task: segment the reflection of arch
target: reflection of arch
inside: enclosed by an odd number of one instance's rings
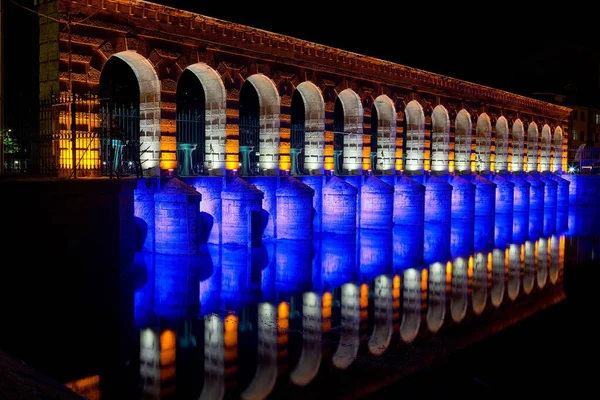
[[[321,322],[322,318],[321,298],[316,292],[308,292],[303,294],[303,319],[302,330],[303,344],[301,356],[296,367],[290,374],[290,378],[293,383],[300,386],[306,386],[314,379],[318,372],[322,357],[321,352],[321,336],[322,326]]]
[[[481,252],[475,253],[472,283],[472,305],[474,313],[477,315],[481,314],[485,308],[487,300],[487,270],[488,258],[486,254]]]
[[[358,286],[352,283],[347,283],[341,286],[341,325],[340,342],[333,357],[333,364],[340,369],[346,369],[356,358],[360,342],[359,336],[360,320],[360,311],[359,290]]]
[[[200,83],[204,98],[204,110],[184,110],[189,112],[200,111],[204,113],[204,143],[196,143],[198,146],[197,152],[204,151],[205,156],[200,154],[200,157],[204,157],[204,166],[207,171],[218,170],[224,173],[226,154],[225,148],[226,134],[225,126],[226,120],[226,91],[219,73],[204,63],[197,63],[187,67],[183,72],[178,82],[177,88],[178,106],[178,117],[183,110],[179,110],[180,102],[180,97],[188,88],[180,84],[189,81],[188,74],[194,77]],[[183,140],[185,143],[184,132],[179,132],[180,125],[178,122],[178,128],[177,137],[178,143]],[[192,131],[192,129],[188,129],[186,133]]]
[[[409,171],[422,171],[424,167],[424,129],[425,119],[423,110],[421,106],[416,100],[411,100],[405,108],[406,133],[405,131],[406,149],[406,154],[404,166],[404,170]]]
[[[240,124],[250,123],[252,129],[256,127],[252,124],[257,124],[259,135],[257,144],[255,139],[250,142],[246,141],[245,134],[241,131],[245,128],[240,125],[240,146],[248,145],[254,147],[254,151],[259,153],[258,161],[260,165],[260,169],[266,174],[272,174],[279,170],[280,114],[280,98],[276,87],[272,81],[268,77],[263,74],[254,74],[247,78],[240,93]],[[253,106],[248,115],[244,110],[247,105],[242,103],[243,95],[249,89],[248,84],[254,91],[253,98],[258,98],[258,111]],[[245,121],[246,116],[251,119],[249,123]]]
[[[493,307],[499,307],[504,299],[505,283],[505,251],[500,249],[494,249],[492,255],[492,277],[491,300]]]
[[[562,171],[563,141],[563,133],[561,127],[556,127],[554,132],[553,145],[554,153],[553,172],[558,172]]]
[[[446,296],[445,265],[439,262],[436,262],[430,266],[429,270],[428,297],[429,305],[428,303],[427,317],[426,317],[428,329],[433,333],[437,332],[442,326],[445,318],[446,302]]]
[[[472,135],[472,124],[470,114],[462,108],[457,115],[455,122],[455,143],[454,150],[455,170],[458,172],[465,172],[470,171],[470,166]]]
[[[467,297],[468,293],[468,278],[467,261],[462,257],[458,257],[453,262],[451,286],[451,302],[450,306],[452,318],[454,322],[460,322],[465,317],[467,309],[468,301]]]
[[[552,137],[550,127],[546,124],[542,127],[541,140],[540,167],[540,172],[545,172],[550,171],[550,162],[552,142]]]
[[[537,286],[541,289],[545,287],[548,277],[548,269],[549,255],[548,238],[540,238],[538,242],[538,265],[536,277],[537,282]]]
[[[509,259],[508,282],[508,294],[509,298],[513,301],[517,298],[520,288],[520,268],[521,264],[520,257],[520,246],[516,244],[511,244],[509,248]]]
[[[537,171],[538,163],[538,134],[539,136],[538,128],[536,123],[532,121],[528,126],[527,135],[527,172]]]
[[[160,83],[156,71],[150,61],[135,51],[128,50],[117,53],[111,56],[105,64],[100,77],[101,96],[104,97],[108,96],[112,97],[110,93],[103,93],[106,80],[114,77],[107,78],[105,71],[110,70],[111,66],[119,61],[124,62],[133,72],[137,81],[139,96],[139,132],[135,132],[136,136],[136,141],[139,137],[140,147],[140,158],[142,169],[147,170],[152,174],[158,175],[159,171],[161,154],[160,147],[160,112]],[[111,91],[116,88],[110,87]],[[108,85],[112,85],[109,81]]]
[[[476,128],[476,150],[477,170],[483,172],[489,171],[490,169],[491,134],[491,124],[489,116],[485,113],[481,113],[477,119]]]
[[[513,172],[517,172],[522,171],[523,167],[524,149],[524,130],[522,121],[518,119],[513,123],[512,132],[512,162],[511,169]]]
[[[266,303],[262,303],[258,305],[258,358],[256,372],[250,384],[241,394],[241,399],[264,399],[273,390],[277,376],[277,332],[276,309],[272,304]]]
[[[204,344],[204,385],[199,400],[218,400],[223,399],[225,391],[224,378],[224,338],[223,323],[217,314],[205,315]]]
[[[450,123],[448,113],[446,109],[441,105],[439,105],[434,108],[432,115],[431,161],[431,170],[438,172],[446,172],[448,169]]]
[[[403,294],[403,309],[402,318],[400,326],[400,335],[403,340],[408,343],[412,342],[416,337],[419,330],[421,318],[421,274],[416,268],[410,268],[404,272],[404,283],[402,292]]]
[[[376,167],[378,172],[387,173],[392,173],[395,167],[396,139],[396,125],[397,115],[394,104],[388,96],[384,95],[380,95],[375,100],[374,105],[377,115],[377,148],[375,149],[377,153],[377,163]]]
[[[524,255],[523,282],[523,289],[525,294],[530,294],[534,286],[535,260],[535,242],[528,240],[525,242]]]
[[[393,331],[392,286],[392,281],[385,275],[380,275],[375,279],[374,300],[374,329],[368,344],[369,351],[374,355],[378,356],[385,352],[389,345]]]
[[[336,102],[336,111],[337,117],[333,127],[336,132],[345,132],[341,138],[336,134],[338,146],[343,145],[342,166],[343,170],[349,173],[362,171],[363,132],[363,107],[359,96],[351,89],[346,89],[339,93]]]
[[[496,124],[495,151],[495,169],[498,171],[508,171],[508,153],[509,135],[508,122],[504,116],[500,116],[497,121]]]
[[[560,249],[559,245],[560,241],[557,236],[553,235],[550,240],[550,264],[549,273],[550,281],[553,285],[558,281],[559,269],[560,265],[559,263]]]
[[[309,174],[313,171],[322,173],[324,164],[324,129],[325,107],[323,97],[318,87],[313,83],[309,81],[301,82],[297,87],[296,92],[300,95],[303,102],[304,112],[304,124],[302,128],[304,129],[304,154],[303,154],[305,173]]]

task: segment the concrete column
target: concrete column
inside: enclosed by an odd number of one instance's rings
[[[358,190],[353,186],[334,176],[329,181],[323,190],[323,224],[322,228],[323,232],[327,232],[341,234],[351,234],[355,232],[356,228],[356,211],[357,213],[356,201]]]
[[[263,192],[259,190],[254,186],[244,181],[237,176],[232,182],[228,183],[221,193],[223,218],[222,223],[222,243],[246,246],[251,246],[254,238],[255,245],[259,245],[261,233],[256,231],[257,229],[260,231],[265,222],[262,218],[262,208]]]

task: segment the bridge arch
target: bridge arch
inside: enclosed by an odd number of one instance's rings
[[[395,167],[396,139],[396,131],[397,113],[393,102],[387,95],[380,95],[375,99],[372,110],[371,119],[372,138],[371,139],[371,152],[376,152],[376,166],[370,166],[379,173],[384,174],[392,174]]]
[[[512,153],[511,168],[512,172],[519,172],[523,170],[524,154],[524,129],[522,121],[518,119],[514,121],[512,129],[512,147],[511,149]]]
[[[540,172],[550,172],[550,163],[552,144],[552,137],[551,130],[549,125],[545,124],[542,128],[541,139],[540,165]]]
[[[557,173],[562,172],[562,167],[563,145],[563,132],[561,128],[557,126],[554,131],[553,144],[554,155],[553,164],[553,172]]]
[[[500,116],[496,122],[495,152],[495,169],[498,171],[508,171],[508,155],[509,135],[509,131],[507,119],[503,116]]]
[[[431,170],[440,173],[444,173],[448,171],[449,146],[450,128],[450,121],[448,112],[444,106],[439,105],[434,108],[432,115],[431,163]]]
[[[225,149],[226,133],[225,127],[226,121],[226,91],[220,74],[205,63],[197,63],[189,66],[182,73],[177,84],[176,100],[177,110],[177,131],[176,135],[178,152],[179,170],[184,175],[203,173],[223,175],[225,170],[226,153]],[[197,147],[187,159],[185,152],[189,152],[189,145]],[[191,165],[182,165],[189,160],[191,161]]]
[[[491,122],[489,116],[484,112],[479,115],[476,125],[476,153],[477,171],[484,173],[489,172],[490,168],[491,137]]]
[[[526,172],[532,172],[538,170],[538,137],[539,133],[538,128],[536,123],[532,121],[529,125],[527,131],[527,168]]]
[[[456,117],[455,124],[455,143],[454,150],[455,170],[460,173],[470,172],[471,145],[472,141],[472,127],[471,116],[465,109],[461,109]]]
[[[336,173],[340,173],[359,174],[362,169],[363,131],[363,117],[364,113],[360,97],[353,90],[348,88],[339,93],[336,100],[334,110],[334,162],[337,162],[337,168]]]
[[[423,171],[424,167],[424,130],[425,118],[422,106],[416,101],[416,100],[412,100],[405,106],[405,122],[406,126],[405,137],[405,143],[406,153],[404,167],[404,171]]]
[[[142,169],[151,175],[159,175],[161,166],[160,97],[160,83],[156,71],[150,61],[135,51],[127,50],[112,55],[103,66],[100,77],[100,96],[102,100],[101,111],[105,129],[116,129],[131,143],[135,143],[135,148],[124,147],[121,151],[120,161],[126,163],[116,168],[121,171],[134,163],[138,156]],[[108,139],[101,146],[101,158],[104,166],[110,164],[109,153],[115,151],[113,146]]]
[[[296,88],[292,96],[291,111],[291,122],[292,126],[291,139],[291,152],[290,156],[298,158],[298,169],[296,172],[292,167],[292,172],[304,173],[309,174],[316,173],[323,174],[324,160],[325,103],[320,89],[313,83],[308,80],[299,84]],[[297,153],[297,156],[291,153]]]
[[[279,170],[280,117],[280,98],[274,82],[263,74],[254,74],[247,78],[241,88],[239,102],[240,156],[242,167],[242,174],[259,174],[270,175],[277,174]]]

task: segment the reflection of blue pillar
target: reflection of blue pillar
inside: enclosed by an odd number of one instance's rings
[[[558,208],[557,210],[556,227],[556,231],[557,235],[561,235],[565,233],[568,229],[568,216],[569,214],[568,209],[562,209]]]
[[[260,293],[261,276],[260,265],[253,265],[251,254],[251,249],[243,247],[234,247],[222,246],[222,268],[221,291],[221,297],[226,308],[232,309],[258,300]]]
[[[409,268],[419,267],[423,265],[424,231],[424,225],[416,226],[394,226],[393,231],[393,264],[395,273],[399,273]]]
[[[494,216],[486,216],[488,217],[480,216],[476,217],[474,223],[474,250],[477,252],[489,252],[493,250],[494,244],[494,229],[495,223]]]
[[[463,220],[459,219],[453,219],[451,223],[450,242],[450,250],[453,258],[460,257],[468,257],[472,254],[474,246],[474,219],[467,219]]]
[[[556,233],[557,211],[557,209],[544,209],[543,224],[543,237],[549,237],[555,233]]]
[[[275,254],[275,242],[269,242],[259,249],[253,249],[252,256],[253,269],[259,269],[261,276],[261,301],[276,302],[276,286],[277,264]]]
[[[496,214],[495,219],[494,240],[494,244],[495,248],[500,249],[504,249],[508,247],[512,242],[513,236],[513,213],[509,214]]]
[[[529,227],[529,212],[519,212],[515,211],[513,218],[513,243],[518,244],[523,244],[528,237]]]
[[[153,314],[155,291],[155,275],[154,254],[146,252],[138,252],[134,254],[134,264],[132,267],[137,273],[137,277],[135,281],[134,294],[134,317],[136,326],[146,325],[149,319]]]
[[[214,313],[220,314],[222,310],[221,305],[221,281],[222,277],[221,264],[221,248],[217,245],[207,245],[207,251],[209,252],[210,262],[212,266],[211,274],[200,281],[199,288],[200,315],[205,316]],[[202,269],[207,268],[203,264]]]
[[[558,175],[552,174],[551,173],[550,178],[556,181],[558,185],[557,188],[557,208],[565,208],[569,206],[569,190],[570,182]]]
[[[541,209],[531,209],[529,215],[529,222],[528,239],[534,241],[541,237],[543,234],[543,223],[544,211]]]
[[[386,274],[392,271],[392,266],[393,260],[392,253],[392,229],[375,231],[373,230],[360,230],[359,234],[360,262],[361,281],[366,282],[382,274]]]
[[[426,223],[424,225],[424,251],[423,255],[425,264],[432,264],[436,262],[447,262],[451,257],[451,247],[450,243],[451,235],[451,225],[449,222],[445,223]]]
[[[356,278],[356,235],[341,235],[337,236],[327,235],[322,238],[322,267],[321,271],[322,275],[323,289],[328,290],[338,287],[345,283],[352,281]]]
[[[544,199],[544,208],[556,208],[557,206],[558,184],[555,180],[551,178],[549,173],[544,173],[539,176],[540,180],[545,184]]]
[[[155,291],[155,312],[160,315],[169,316],[189,316],[194,315],[199,311],[198,308],[200,271],[204,267],[203,256],[198,257],[163,255],[156,254]]]
[[[276,249],[275,260],[276,258],[276,287],[278,291],[284,293],[288,296],[293,296],[298,295],[312,288],[312,274],[313,244],[311,241],[278,240],[275,245]]]

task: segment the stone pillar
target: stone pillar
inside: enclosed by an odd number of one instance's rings
[[[356,234],[342,236],[326,235],[322,237],[322,246],[321,255],[322,259],[321,266],[321,279],[324,285],[322,289],[330,291],[334,288],[338,288],[345,283],[355,280],[357,275],[356,260],[357,262],[356,251]]]
[[[154,195],[159,186],[159,179],[155,178],[137,179],[137,186],[134,192],[134,215],[138,224],[144,224],[146,235],[142,249],[143,251],[154,252],[155,223],[155,212]]]
[[[551,179],[551,175],[548,171],[547,173],[540,174],[539,179],[545,184],[544,197],[544,208],[557,208],[557,198],[558,184],[555,180]]]
[[[402,225],[422,225],[424,222],[425,186],[405,176],[400,176],[397,180],[394,190],[394,223]]]
[[[378,178],[374,176],[370,176],[362,186],[361,190],[360,213],[360,227],[367,229],[390,229],[393,225],[394,188]]]
[[[382,274],[387,274],[391,272],[391,268],[393,261],[393,240],[391,229],[376,231],[375,230],[361,229],[359,233],[359,252],[361,280],[367,282]]]
[[[550,174],[550,178],[556,181],[558,185],[557,188],[557,208],[565,208],[569,206],[569,192],[570,182],[560,176],[556,174]]]
[[[221,192],[225,184],[225,178],[217,176],[205,176],[194,178],[183,178],[182,180],[197,190],[202,196],[202,201],[200,204],[200,215],[203,225],[206,242],[213,244],[221,244],[221,238],[222,211]]]
[[[334,175],[325,186],[323,190],[323,224],[322,228],[323,232],[342,234],[351,234],[355,232],[356,228],[356,215],[357,209],[356,205],[358,190],[353,186]]]
[[[544,203],[545,183],[539,179],[538,174],[535,172],[528,174],[526,178],[531,185],[529,200],[530,210],[542,210],[544,207]]]
[[[515,184],[507,179],[507,175],[503,174],[497,174],[493,176],[492,182],[496,185],[495,208],[495,212],[498,214],[512,214],[514,210],[514,196]]]
[[[357,189],[357,201],[356,208],[357,212],[356,215],[356,226],[359,227],[361,226],[361,215],[360,211],[361,209],[361,194],[362,194],[361,190],[365,176],[361,175],[348,175],[344,176],[340,176],[341,179],[353,186]]]
[[[313,197],[313,207],[314,211],[313,226],[313,232],[322,232],[322,219],[323,189],[325,176],[301,176],[297,177],[300,181],[313,189],[315,193]]]
[[[401,272],[408,268],[413,268],[423,266],[424,244],[424,224],[412,226],[393,226],[393,266],[395,274]]]
[[[503,249],[507,248],[512,243],[513,233],[513,214],[501,214],[497,213],[495,216],[494,239],[494,244],[495,248],[504,250]]]
[[[199,216],[199,204],[201,200],[201,194],[177,178],[172,178],[154,195],[155,207],[155,221],[156,227],[155,252],[160,254],[189,255],[198,254],[199,246],[197,225]]]
[[[451,257],[451,226],[450,221],[444,222],[434,221],[436,222],[425,222],[424,227],[424,242],[423,255],[425,264],[429,265],[435,262],[447,262]]]
[[[265,195],[262,204],[262,208],[267,214],[263,211],[263,216],[267,216],[268,220],[263,232],[263,238],[273,238],[277,237],[277,233],[276,229],[277,225],[276,216],[277,216],[276,207],[276,193],[279,182],[279,176],[257,176],[253,177],[244,178],[247,182],[253,185]]]
[[[222,205],[222,243],[246,246],[254,245],[259,246],[261,242],[262,226],[264,222],[262,218],[262,201],[264,196],[262,191],[238,177],[227,184],[221,193]]]
[[[276,192],[277,206],[277,237],[284,239],[297,239],[311,240],[313,231],[313,218],[312,214],[313,206],[313,199],[315,191],[311,188],[293,177],[286,177],[281,178],[280,185]]]
[[[474,184],[458,175],[452,176],[446,175],[444,177],[449,184],[452,185],[451,210],[451,219],[470,219],[474,218],[475,202],[475,186]]]
[[[450,222],[452,205],[452,193],[453,187],[445,181],[435,176],[430,176],[426,178],[425,187],[425,196],[424,219],[425,222]]]
[[[529,210],[529,204],[531,183],[526,180],[522,172],[514,172],[508,176],[508,179],[515,184],[514,191],[514,212],[521,212]]]
[[[360,175],[362,171],[363,133],[352,133],[350,134],[344,135],[343,139],[344,143],[343,158],[343,170],[345,174],[354,175]]]
[[[472,176],[472,180],[476,187],[475,202],[475,216],[493,216],[495,212],[496,184],[480,175]]]
[[[474,246],[474,219],[455,219],[453,218],[451,222],[450,239],[450,250],[452,258],[463,257],[467,258],[472,254]]]

